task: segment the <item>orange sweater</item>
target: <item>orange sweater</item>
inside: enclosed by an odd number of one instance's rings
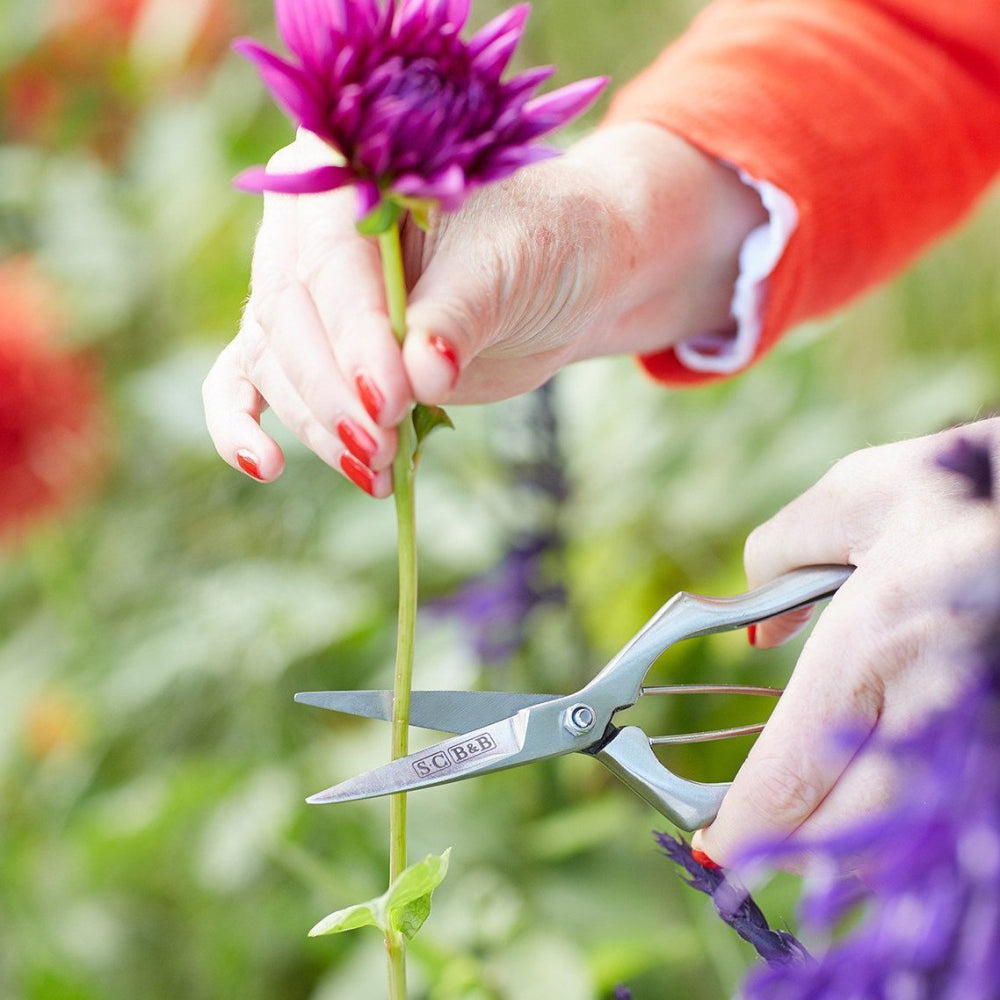
[[[608,121],[644,119],[659,123],[709,153],[785,190],[798,206],[798,226],[769,280],[757,359],[792,325],[830,310],[899,270],[920,250],[964,215],[1000,169],[1000,0],[717,0],[646,70],[619,92],[611,107]],[[671,349],[642,360],[656,378],[675,384],[701,382],[719,377],[685,369]]]

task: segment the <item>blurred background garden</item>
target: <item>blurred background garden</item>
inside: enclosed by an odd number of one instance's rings
[[[395,624],[395,525],[392,505],[370,500],[288,438],[286,474],[265,489],[219,461],[202,426],[200,381],[238,323],[260,201],[232,191],[229,179],[291,138],[251,67],[228,50],[236,33],[273,40],[272,13],[265,0],[0,0],[0,999],[5,1000],[351,1000],[385,995],[381,938],[372,931],[308,940],[306,931],[327,912],[378,894],[386,887],[386,802],[309,808],[305,796],[387,758],[388,728],[292,704],[296,690],[390,686]],[[418,484],[422,587],[416,686],[568,692],[590,676],[678,588],[717,594],[742,590],[741,548],[746,533],[850,451],[992,413],[1000,371],[1000,202],[995,198],[892,285],[829,320],[796,331],[765,364],[726,385],[676,394],[651,385],[629,359],[585,363],[521,401],[453,412],[456,430],[429,443]],[[452,848],[451,871],[410,954],[414,995],[433,1000],[600,1000],[628,982],[637,1000],[729,997],[753,957],[657,852],[650,832],[668,825],[592,761],[571,758],[412,795],[411,857]],[[695,0],[587,0],[537,0],[519,61],[558,64],[557,84],[602,72],[623,83],[702,6]],[[740,634],[690,642],[662,657],[656,679],[782,683],[796,650],[753,651]],[[759,705],[660,702],[637,713],[652,734],[759,718]],[[676,751],[666,760],[690,777],[724,781],[748,749],[741,742]],[[775,924],[794,923],[795,881],[778,878],[760,896]],[[479,0],[472,19],[479,25],[507,5]]]

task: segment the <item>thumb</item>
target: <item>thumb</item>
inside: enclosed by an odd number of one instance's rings
[[[566,268],[544,253],[543,244],[527,235],[492,199],[503,197],[501,193],[473,200],[446,221],[424,253],[426,264],[409,294],[403,361],[415,399],[424,403],[483,403],[508,398],[535,388],[562,366],[576,349],[577,335],[566,335],[565,308],[567,294],[551,287]]]
[[[467,329],[450,321],[444,309],[435,316],[429,303],[426,308],[413,309],[403,349],[403,361],[415,400],[424,404],[462,403],[488,403],[510,398],[537,388],[572,358],[572,344],[533,352],[503,354],[492,349],[484,351],[484,347],[497,339],[481,329],[470,335]]]
[[[498,287],[502,284],[492,242],[488,237],[477,204],[465,206],[458,217],[446,216],[444,223],[423,248],[424,265],[408,296],[407,311],[407,332],[403,347],[403,361],[415,399],[421,403],[438,404],[449,400],[463,372],[496,333],[500,311]]]

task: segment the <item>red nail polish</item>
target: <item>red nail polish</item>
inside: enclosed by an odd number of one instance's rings
[[[336,426],[337,433],[341,441],[351,454],[366,466],[370,465],[372,459],[377,449],[377,445],[373,438],[361,427],[353,421],[344,418]]]
[[[349,452],[345,452],[340,458],[340,466],[345,475],[357,486],[369,494],[373,495],[375,476],[374,472],[368,468],[353,455]]]
[[[249,451],[241,450],[236,453],[236,459],[239,466],[248,476],[263,483],[264,479],[261,474],[257,460]]]
[[[452,385],[456,382],[460,373],[460,367],[456,350],[452,344],[444,338],[438,335],[433,335],[428,338],[428,344],[442,359],[446,361],[452,370]]]
[[[355,384],[362,403],[366,411],[373,420],[377,421],[384,402],[383,395],[369,378],[362,374],[358,374],[355,379]]]
[[[747,637],[748,641],[751,646],[756,646],[757,638],[757,624],[752,624],[747,627]]]
[[[703,851],[697,848],[692,848],[691,855],[694,860],[703,867],[713,870],[720,870],[722,866],[716,863]]]

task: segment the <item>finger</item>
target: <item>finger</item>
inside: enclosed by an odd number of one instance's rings
[[[265,353],[257,359],[250,377],[280,422],[322,460],[340,472],[362,490],[377,498],[388,496],[392,490],[391,471],[387,468],[375,469],[370,463],[372,441],[360,426],[345,419],[337,422],[337,433],[332,433],[316,419],[280,366],[269,354]]]
[[[476,356],[463,365],[451,347],[452,338],[446,335],[428,335],[424,329],[408,333],[403,352],[404,362],[414,388],[414,395],[419,402],[433,404],[454,403],[458,404],[495,402],[528,392],[540,386],[562,366],[566,359],[566,349],[554,350],[519,358]],[[455,358],[454,374],[450,375],[452,354]]]
[[[480,196],[465,204],[459,218],[445,220],[434,234],[433,243],[425,247],[425,264],[411,291],[407,319],[407,334],[404,346],[404,364],[416,399],[425,403],[443,403],[449,399],[456,385],[477,356],[492,342],[503,335],[500,298],[504,281],[502,252],[496,248],[502,239],[496,217],[490,215],[490,201]],[[493,391],[490,398],[500,398],[511,393]],[[473,241],[462,235],[469,233],[479,234]],[[484,240],[483,233],[492,233],[492,238]],[[508,314],[507,323],[515,321]]]
[[[306,282],[302,280],[302,245],[307,242],[300,230],[300,219],[316,213],[315,205],[332,196],[295,196],[265,193],[262,221],[254,249],[251,297],[247,312],[257,321],[269,349],[318,423],[340,434],[351,451],[358,452],[352,442],[363,441],[364,462],[378,471],[389,466],[395,451],[395,432],[380,427],[359,397],[356,385],[349,385],[334,349],[335,336],[325,328]],[[318,143],[298,141],[274,155],[268,169],[287,172],[316,164]],[[348,242],[365,244],[351,229]],[[342,299],[351,300],[350,290],[343,290]]]
[[[264,192],[262,218],[255,241],[251,269],[251,281],[252,297],[255,301],[255,317],[265,331],[270,329],[276,318],[272,306],[277,295],[289,284],[295,280],[298,249],[297,222],[297,197],[293,195]],[[294,145],[277,151],[269,161],[268,170],[285,173],[298,169],[300,158]]]
[[[853,584],[865,600],[865,590],[856,572],[823,614],[805,646],[792,677],[767,724],[738,773],[715,821],[701,834],[702,849],[717,863],[729,865],[741,850],[755,843],[782,841],[809,819],[828,795],[877,724],[883,705],[883,686],[877,669],[888,656],[907,656],[907,648],[894,633],[888,639],[879,633],[878,622],[860,612],[850,590]]]
[[[815,609],[813,604],[758,623],[754,626],[750,626],[750,643],[757,648],[769,648],[780,645],[794,637],[808,624],[812,617]]]
[[[835,837],[840,837],[877,817],[893,802],[899,786],[898,772],[891,759],[877,748],[883,734],[877,726],[868,742],[860,749],[823,801],[797,831],[789,847],[793,852],[779,860],[781,870],[795,874],[803,874],[808,871],[815,852],[811,847]],[[863,871],[865,860],[860,848],[851,854],[838,856],[838,865],[843,875]],[[804,849],[798,852],[793,846],[799,842]]]
[[[404,418],[414,399],[401,359],[399,344],[389,320],[379,243],[358,234],[355,226],[353,193],[344,190],[300,198],[298,206],[298,277],[308,290],[331,352],[343,376],[372,419],[385,428],[393,428]]]
[[[749,535],[744,546],[744,563],[749,586],[756,587],[796,567],[808,565],[855,565],[870,545],[891,501],[881,493],[868,474],[871,454],[879,449],[869,449],[841,460],[813,486],[793,500]],[[808,620],[808,613],[796,611],[758,623],[754,645],[766,648],[781,644],[799,632]]]
[[[296,423],[289,428],[304,440],[323,441],[325,435],[334,434],[357,457],[374,470],[385,470],[390,466],[396,449],[396,430],[379,426],[360,402],[354,388],[347,384],[320,323],[312,298],[303,284],[293,283],[280,294],[279,320],[267,338],[269,351],[277,361],[295,399],[304,409],[296,408]],[[268,397],[269,402],[284,423],[275,399]],[[283,399],[290,394],[280,385]]]
[[[793,842],[805,845],[807,849],[782,858],[780,866],[783,870],[800,873],[809,868],[810,846],[844,834],[877,818],[895,799],[904,788],[905,776],[894,746],[894,740],[911,738],[916,729],[926,724],[931,715],[951,704],[966,682],[968,670],[941,669],[961,661],[947,639],[937,641],[938,637],[947,636],[956,624],[944,610],[929,610],[910,619],[905,628],[910,638],[896,637],[893,641],[914,652],[905,669],[906,684],[894,685],[892,676],[886,679],[887,691],[882,710],[870,736],[814,811],[795,831]],[[863,871],[866,863],[865,855],[857,853],[853,856],[839,858],[844,871]],[[970,620],[964,624],[976,629]]]
[[[233,467],[262,482],[271,482],[283,472],[284,460],[280,447],[259,425],[260,415],[265,405],[264,399],[254,386],[244,375],[239,365],[237,349],[231,343],[220,355],[204,380],[202,392],[207,428],[220,457]]]
[[[839,836],[876,817],[894,800],[898,786],[898,774],[890,759],[873,748],[879,737],[875,733],[855,755],[850,766],[843,772],[812,815],[799,827],[793,838],[778,845],[779,853],[770,855],[769,863],[779,870],[798,875],[806,874],[813,863],[819,845]],[[838,868],[841,874],[857,873],[864,870],[865,859],[860,849],[849,856],[838,852]],[[707,830],[695,832],[691,845],[702,852],[710,863],[718,864],[711,852],[715,847],[706,848]]]

